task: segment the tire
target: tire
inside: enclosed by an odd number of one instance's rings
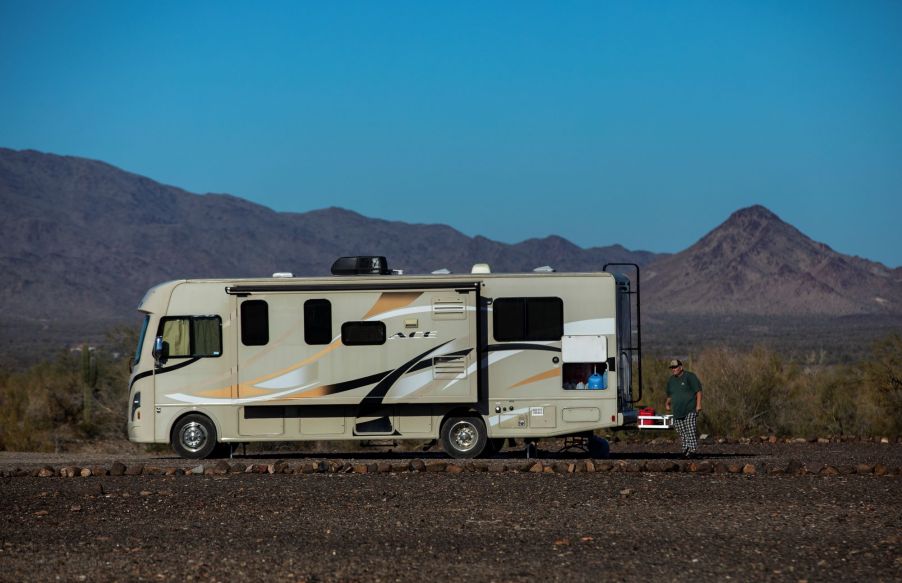
[[[441,428],[441,443],[444,450],[448,455],[454,458],[474,458],[481,454],[486,447],[487,435],[484,422],[480,417],[469,416],[465,417],[453,417],[446,419]]]
[[[486,444],[486,445],[481,454],[481,457],[490,457],[496,454],[502,450],[506,442],[506,438],[488,438]]]
[[[204,415],[198,414],[190,414],[179,419],[172,429],[170,442],[173,449],[180,457],[188,459],[201,459],[209,457],[217,448],[217,435],[215,427],[212,421]]]
[[[610,453],[610,449],[609,442],[605,439],[591,434],[588,439],[588,449],[590,457],[597,459],[605,459],[609,457]]]

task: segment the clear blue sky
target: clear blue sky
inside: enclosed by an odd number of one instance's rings
[[[902,255],[902,1],[613,2],[57,2],[0,0],[0,146],[95,158],[193,192],[227,192],[288,212],[340,205],[371,217],[450,225],[466,233],[510,242],[557,233],[582,246],[620,244],[657,251],[680,251],[741,207],[761,203],[812,237],[840,250],[900,267]]]

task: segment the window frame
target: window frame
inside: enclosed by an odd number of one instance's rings
[[[380,321],[347,321],[342,324],[341,329],[341,340],[343,345],[350,346],[373,346],[384,345],[387,340],[387,330],[384,322]],[[348,334],[346,329],[352,326],[356,326],[364,328],[381,328],[382,337],[380,342],[365,341],[348,341]]]
[[[330,300],[323,298],[312,298],[305,301],[302,308],[304,332],[304,340],[307,345],[329,345],[332,341],[332,305]],[[321,337],[311,341],[312,331],[308,327],[308,322],[310,319],[308,316],[308,305],[310,310],[318,309],[317,306],[327,305],[328,325],[327,337]]]
[[[163,337],[163,333],[166,322],[177,320],[189,320],[189,350],[190,354],[168,354],[167,358],[220,358],[223,354],[222,316],[214,314],[210,315],[185,315],[171,316],[169,315],[161,317],[157,329],[156,337]],[[218,324],[217,328],[218,336],[218,351],[214,354],[196,354],[195,331],[194,322],[197,320],[215,320]]]
[[[563,301],[560,297],[552,296],[519,296],[498,298],[493,301],[493,338],[499,342],[538,341],[560,341],[564,331],[564,306]],[[529,303],[550,302],[557,304],[558,308],[560,328],[560,333],[553,336],[542,336],[530,333],[529,324]],[[498,310],[499,304],[514,303],[521,303],[520,312],[522,335],[507,335],[499,336],[499,328],[503,331],[506,326],[499,326],[499,320],[503,315],[504,310]]]
[[[240,302],[239,307],[240,338],[242,346],[265,346],[269,343],[270,337],[269,306],[267,301],[262,299],[251,299]],[[250,304],[256,306],[262,304],[265,308],[266,313],[265,324],[265,340],[262,342],[247,342],[245,335],[246,330],[245,313],[245,305]]]

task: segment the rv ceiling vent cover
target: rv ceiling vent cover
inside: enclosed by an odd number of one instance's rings
[[[331,268],[331,273],[336,276],[347,275],[389,275],[392,271],[388,268],[387,259],[383,256],[353,256],[349,257],[341,257],[334,262]]]
[[[553,267],[546,265],[544,266],[536,267],[533,271],[533,272],[540,273],[552,273],[556,271]]]
[[[473,274],[487,274],[492,273],[489,264],[485,263],[478,263],[473,265],[471,272]]]
[[[289,272],[277,272],[272,274],[273,279],[274,278],[291,278],[293,277],[293,273]]]

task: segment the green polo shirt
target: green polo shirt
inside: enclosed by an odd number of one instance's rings
[[[696,400],[695,395],[702,390],[701,384],[695,373],[684,371],[679,377],[671,375],[667,383],[666,390],[666,395],[672,399],[672,409],[674,418],[679,419],[684,419],[690,413],[696,411]]]

